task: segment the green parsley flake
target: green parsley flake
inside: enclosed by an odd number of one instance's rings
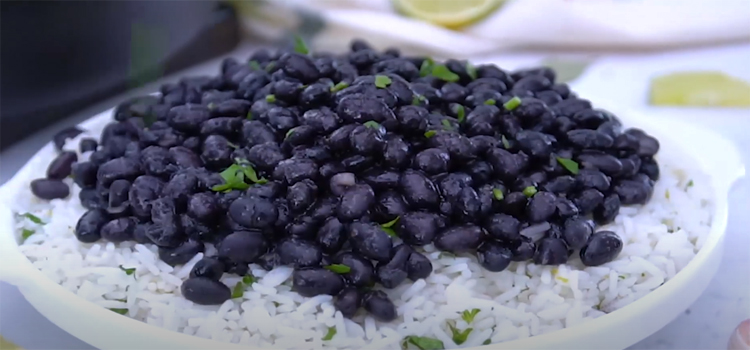
[[[387,76],[383,75],[376,75],[375,78],[375,86],[378,88],[385,88],[389,86],[392,82],[391,78]]]
[[[127,308],[111,308],[108,310],[110,310],[121,315],[123,315],[127,314],[128,310]]]
[[[496,103],[496,100],[494,99],[489,99],[484,102],[485,105],[493,105],[493,107]]]
[[[252,112],[250,111],[249,110],[246,116],[247,121],[248,120],[252,120],[253,118]]]
[[[396,218],[388,222],[381,224],[380,226],[384,228],[390,228],[394,226],[398,221],[400,218],[400,216],[397,216]]]
[[[342,264],[331,264],[324,267],[327,269],[338,274],[343,274],[348,273],[352,270],[349,266]]]
[[[137,268],[125,268],[121,265],[118,267],[127,274],[125,275],[133,275],[135,273],[136,269]]]
[[[489,339],[487,339],[481,344],[483,345],[487,345],[491,344],[491,339],[487,338]]]
[[[464,122],[466,117],[465,110],[464,106],[459,104],[455,104],[454,107],[454,111],[457,117],[458,122],[460,123]]]
[[[691,178],[691,181],[690,179],[686,186],[686,188],[690,188],[694,186],[694,182]]]
[[[533,186],[529,186],[523,189],[522,193],[528,197],[532,197],[539,191]]]
[[[300,54],[305,55],[309,54],[309,49],[305,42],[299,35],[295,35],[294,42],[295,40],[294,46],[294,50],[295,52]]]
[[[454,342],[458,345],[460,345],[464,343],[467,339],[469,335],[473,330],[473,328],[468,328],[462,331],[461,331],[449,323],[449,327],[452,333],[452,338]]]
[[[329,327],[327,333],[322,339],[324,341],[329,341],[336,335],[337,331],[336,327]]]
[[[461,315],[462,318],[467,324],[473,322],[475,316],[482,310],[475,308],[471,310],[464,310]]]
[[[254,60],[250,60],[248,64],[251,69],[256,70],[261,70],[260,64],[256,61]]]
[[[465,68],[467,73],[472,80],[476,80],[477,78],[477,72],[476,68],[469,62],[466,62]]]
[[[382,126],[378,123],[374,121],[368,121],[363,124],[363,125],[368,128],[373,128],[371,129],[379,130],[381,127]]]
[[[347,82],[341,81],[343,82],[340,82],[331,87],[330,91],[334,93],[342,90],[350,86],[349,85]]]
[[[432,68],[432,76],[445,81],[450,82],[456,82],[460,80],[459,76],[450,70],[444,65],[434,65]]]
[[[511,147],[509,140],[507,139],[505,135],[502,135],[501,137],[501,141],[505,149],[510,149]]]
[[[29,237],[35,233],[35,231],[27,229],[23,229],[22,231],[22,235],[21,236],[24,241],[29,238]]]
[[[436,135],[437,133],[437,131],[435,130],[429,130],[424,133],[424,135],[426,138],[430,138]]]
[[[246,285],[251,285],[255,282],[255,278],[253,275],[249,274],[242,277],[242,283]]]
[[[387,227],[381,227],[381,231],[382,230],[387,234],[392,237],[398,237],[398,236],[395,231],[391,228]]]
[[[570,159],[558,157],[556,157],[557,161],[567,170],[571,173],[575,175],[579,174],[579,164],[576,162]]]
[[[266,95],[265,99],[268,103],[272,103],[276,102],[276,98],[275,95],[271,94],[267,95]]]
[[[276,63],[277,62],[273,61],[267,64],[265,69],[267,72],[271,72],[275,67],[276,69]]]
[[[507,102],[503,104],[503,106],[506,110],[511,111],[515,109],[519,106],[521,105],[521,99],[517,97],[513,97],[512,99]]]
[[[441,123],[442,123],[444,129],[448,131],[452,131],[454,128],[450,121],[447,119],[443,119]]]
[[[426,58],[422,63],[420,67],[420,77],[424,77],[428,76],[432,74],[434,63],[433,59],[429,58]]]
[[[236,149],[240,147],[236,144],[229,142],[227,142],[228,146],[234,149]]]
[[[207,106],[208,109],[211,110],[215,109],[215,104],[212,102],[210,102]]]
[[[434,338],[414,336],[408,336],[404,339],[403,343],[408,343],[412,344],[421,350],[441,350],[445,349],[444,343],[440,340]]]
[[[493,196],[496,200],[501,201],[504,199],[504,195],[501,189],[496,188],[492,190],[493,192]]]
[[[242,282],[238,282],[235,286],[232,291],[231,297],[232,299],[239,298],[243,297],[245,288],[245,286]]]
[[[421,105],[422,102],[426,101],[426,98],[423,96],[418,94],[414,94],[412,100],[412,105],[419,106],[417,105]]]
[[[30,213],[23,213],[25,214],[21,214],[21,216],[25,217],[31,221],[36,224],[42,225],[46,224],[40,218]]]

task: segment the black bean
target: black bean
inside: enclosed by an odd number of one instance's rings
[[[61,180],[71,175],[72,170],[72,166],[77,160],[77,153],[70,151],[64,151],[59,154],[50,164],[47,169],[47,178],[55,180]]]
[[[581,214],[585,215],[591,213],[596,207],[602,203],[604,199],[604,195],[599,191],[593,188],[591,189],[587,189],[582,191],[575,196],[572,199]]]
[[[619,196],[622,205],[644,204],[650,199],[653,189],[647,184],[640,181],[632,180],[622,180],[613,187],[614,192]]]
[[[413,281],[426,278],[432,273],[433,269],[432,264],[428,258],[419,252],[413,251],[409,257],[406,264],[406,270],[409,278]]]
[[[386,165],[396,169],[400,169],[406,167],[410,161],[411,151],[409,144],[399,137],[392,137],[386,141],[383,153],[383,163]]]
[[[150,218],[151,214],[151,202],[157,198],[161,194],[164,184],[160,179],[149,175],[141,175],[135,179],[130,187],[128,195],[129,203],[132,210],[133,214],[141,218]]]
[[[382,322],[389,322],[395,320],[398,315],[395,306],[385,293],[381,291],[373,290],[375,291],[369,291],[364,294],[362,298],[362,305],[373,317]]]
[[[162,197],[151,202],[151,219],[155,225],[151,226],[146,235],[158,246],[163,247],[175,247],[182,243],[186,238],[173,200],[167,197]]]
[[[485,222],[484,226],[489,236],[496,239],[509,242],[517,240],[521,238],[519,233],[520,231],[520,221],[514,217],[510,215],[500,213],[490,216]]]
[[[576,179],[571,176],[567,175],[563,175],[554,178],[547,182],[542,186],[545,191],[554,193],[559,194],[564,194],[572,190],[576,183]]]
[[[581,129],[569,131],[567,134],[567,138],[570,143],[577,147],[586,149],[591,148],[598,148],[605,149],[613,146],[614,140],[608,135],[597,130]]]
[[[552,151],[552,138],[548,135],[538,132],[525,130],[517,133],[515,136],[516,141],[520,149],[532,157],[540,159],[544,159],[549,157]]]
[[[586,245],[580,250],[580,258],[584,265],[589,266],[599,266],[615,260],[622,250],[623,246],[623,241],[616,233],[609,231],[601,231],[593,234],[589,239]]]
[[[129,192],[131,187],[131,183],[129,181],[120,179],[121,180],[116,180],[110,185],[108,199],[108,204],[107,211],[111,214],[120,214],[124,212],[129,209]]]
[[[186,263],[192,259],[195,255],[204,251],[204,243],[193,240],[189,240],[179,246],[174,248],[168,248],[160,247],[158,253],[160,259],[171,266],[181,265]]]
[[[457,253],[469,251],[476,249],[482,242],[485,234],[482,228],[471,224],[465,224],[467,225],[455,226],[442,231],[437,235],[434,241],[435,246],[440,250]]]
[[[342,277],[336,273],[323,268],[307,268],[295,270],[292,276],[293,286],[293,290],[305,297],[313,297],[319,295],[337,295],[345,286]]]
[[[552,217],[556,210],[556,204],[557,198],[553,193],[541,191],[531,197],[526,208],[526,216],[530,223],[538,223],[546,221]]]
[[[274,224],[278,217],[278,210],[270,200],[262,198],[242,197],[233,201],[229,208],[229,216],[235,221],[241,225],[246,227],[262,229],[270,226]]]
[[[528,197],[524,193],[520,192],[513,192],[505,194],[501,205],[505,213],[518,217],[523,216],[526,210],[528,201]]]
[[[622,171],[623,167],[621,161],[617,158],[611,155],[602,152],[592,151],[584,151],[575,158],[583,168],[589,168],[596,169],[610,176],[616,176]]]
[[[294,266],[295,268],[312,267],[317,266],[320,264],[323,254],[322,249],[312,242],[299,239],[292,238],[283,240],[277,245],[276,252],[279,256],[281,264]]]
[[[486,159],[492,166],[496,175],[503,179],[511,180],[515,180],[521,172],[525,169],[527,165],[523,158],[506,150],[498,148],[491,148],[486,155]]]
[[[98,241],[101,237],[101,229],[109,220],[108,214],[104,210],[98,209],[92,209],[83,214],[77,223],[75,230],[75,236],[80,242],[87,243],[92,243]]]
[[[334,306],[337,310],[341,312],[343,317],[349,318],[353,317],[361,305],[361,296],[359,291],[355,288],[350,287],[346,287],[337,295],[334,302]]]
[[[196,263],[193,267],[190,272],[190,278],[202,277],[218,281],[224,273],[225,265],[218,259],[210,257],[204,257]]]
[[[652,158],[647,158],[642,161],[640,168],[640,172],[647,175],[651,180],[656,181],[659,179],[660,173],[658,165],[656,161]]]
[[[521,239],[509,245],[513,256],[512,261],[526,261],[533,258],[536,250],[536,246],[534,242],[530,239],[525,236],[521,235]]]
[[[402,244],[393,248],[391,260],[386,263],[379,264],[376,268],[376,275],[380,284],[384,287],[391,289],[396,287],[404,281],[405,281],[408,276],[407,271],[407,262],[413,250],[409,245]]]
[[[564,224],[562,235],[569,248],[576,250],[582,248],[586,243],[593,232],[593,226],[586,218],[578,216],[580,217],[573,217],[566,220]]]
[[[481,244],[477,250],[477,256],[479,264],[489,271],[494,272],[499,272],[505,270],[509,265],[514,255],[510,249],[492,241],[487,241]]]
[[[30,186],[31,192],[38,198],[46,200],[61,199],[69,196],[70,192],[69,186],[60,180],[46,179],[36,179],[30,182]]]
[[[337,211],[337,215],[340,220],[347,222],[358,219],[364,215],[374,203],[375,199],[375,193],[369,185],[362,184],[352,186],[345,191],[341,197]]]
[[[268,245],[266,240],[261,233],[254,231],[238,231],[228,235],[218,244],[217,248],[219,257],[230,259],[231,261],[248,263],[253,261],[265,253],[266,253]]]
[[[168,122],[171,127],[177,130],[188,133],[198,132],[201,128],[201,124],[210,118],[210,111],[206,106],[189,104],[185,105],[172,107],[169,111],[168,118]]]
[[[435,185],[422,173],[410,170],[407,170],[402,173],[399,185],[401,191],[406,201],[414,208],[433,208],[437,206],[439,198]]]
[[[181,286],[181,293],[186,299],[200,305],[219,305],[231,298],[231,291],[226,285],[216,280],[205,277],[193,277],[184,281]]]
[[[389,260],[391,256],[392,241],[390,236],[378,226],[370,223],[356,222],[349,225],[349,240],[356,251],[366,257],[377,261],[384,262]]]
[[[287,159],[279,162],[273,171],[273,178],[287,183],[288,184],[292,184],[305,179],[316,179],[318,172],[318,166],[314,161],[307,159],[297,159],[293,158],[291,159]]]
[[[98,170],[97,175],[98,181],[104,185],[109,185],[114,181],[120,179],[130,180],[131,181],[141,174],[140,163],[127,158],[115,158],[101,165]]]
[[[576,184],[580,187],[585,189],[592,188],[603,192],[608,190],[610,186],[610,178],[603,173],[597,170],[591,169],[581,169],[575,178]]]
[[[536,249],[533,259],[534,263],[540,265],[558,265],[566,263],[568,259],[568,247],[562,239],[556,238],[544,238],[537,242]]]

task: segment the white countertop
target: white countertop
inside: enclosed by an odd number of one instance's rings
[[[628,105],[659,118],[678,118],[713,129],[736,143],[746,165],[750,165],[750,109],[734,109],[722,110],[657,108],[647,107],[644,102],[648,77],[655,73],[673,69],[717,69],[750,81],[750,66],[746,64],[750,56],[750,45],[737,46],[658,55],[629,54],[600,56],[576,82],[574,89],[585,97],[587,91],[616,98]],[[724,260],[712,284],[693,306],[667,326],[630,349],[725,349],[729,336],[738,323],[750,316],[750,218],[747,214],[750,207],[750,181],[741,181],[731,195],[729,220]],[[0,335],[26,349],[92,349],[92,347],[74,338],[52,324],[33,309],[15,287],[0,281]],[[4,183],[60,128],[80,122],[122,100],[125,96],[119,96],[80,112],[64,121],[41,131],[0,154],[0,183]],[[510,69],[539,62],[543,56],[539,54],[513,54],[481,60],[497,62],[501,67]],[[218,59],[187,70],[175,76],[194,74],[214,74],[218,69]],[[125,95],[131,96],[155,90],[158,84],[149,85]],[[233,55],[245,58],[250,47],[240,46]]]

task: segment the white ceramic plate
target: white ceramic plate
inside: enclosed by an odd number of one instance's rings
[[[728,195],[733,184],[746,174],[738,152],[733,144],[713,132],[673,119],[654,120],[592,96],[586,96],[598,107],[611,111],[628,126],[642,128],[659,139],[662,145],[660,156],[680,157],[680,161],[691,162],[689,168],[698,168],[710,176],[715,210],[710,234],[705,244],[692,261],[672,279],[651,293],[621,309],[581,325],[533,337],[480,347],[487,349],[623,349],[649,336],[667,324],[691,305],[710,283],[721,261],[723,237],[727,226]],[[47,278],[19,251],[13,228],[13,219],[9,204],[17,195],[28,195],[28,183],[37,176],[34,170],[47,165],[55,156],[54,147],[50,144],[41,149],[0,191],[0,279],[18,286],[20,291],[39,312],[65,331],[99,349],[249,349],[235,344],[221,343],[162,329],[112,312],[83,299]],[[81,124],[84,129],[98,129],[111,120],[112,110],[108,110]]]

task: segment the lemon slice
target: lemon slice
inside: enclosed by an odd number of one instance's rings
[[[419,19],[450,28],[460,28],[477,22],[490,14],[500,6],[504,0],[391,0],[397,11],[407,16]]]
[[[702,72],[679,72],[662,75],[651,80],[650,101],[651,105],[674,106],[719,107],[750,107],[750,83],[731,77],[721,72],[706,71]]]

